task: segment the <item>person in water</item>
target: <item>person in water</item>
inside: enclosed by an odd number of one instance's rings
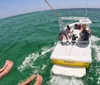
[[[81,40],[88,40],[91,33],[90,29],[88,28],[87,28],[86,24],[83,24],[82,27],[80,34],[81,38]]]
[[[68,29],[63,30],[59,33],[59,37],[58,35],[60,41],[62,41],[64,36],[66,37],[66,41],[68,42],[68,34],[71,33],[71,29],[68,25],[67,28]]]
[[[9,60],[6,60],[6,62],[4,66],[2,66],[4,67],[0,69],[0,79],[2,79],[5,75],[9,73],[12,68],[13,64],[13,62]]]
[[[42,85],[42,80],[43,80],[42,76],[38,74],[36,75],[32,74],[34,75],[32,75],[25,81],[19,84],[20,85],[29,85],[36,77],[36,81],[34,85]]]

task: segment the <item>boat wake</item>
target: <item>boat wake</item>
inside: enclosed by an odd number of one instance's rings
[[[56,76],[52,76],[50,81],[46,83],[48,84],[46,85],[84,85],[82,79],[80,78],[70,77]]]
[[[92,37],[91,40],[92,38],[91,42],[92,40],[92,45],[90,46],[94,49],[95,53],[95,57],[94,55],[96,61],[98,61],[99,63],[100,59],[100,45],[97,45],[98,42],[100,42],[100,38],[94,36],[90,36]]]
[[[100,43],[99,45],[100,41],[100,38],[93,36],[91,36],[92,38],[91,37],[92,41],[92,46],[91,44],[92,52],[92,58],[93,60],[91,65],[89,69],[89,71],[86,78],[85,77],[85,82],[89,83],[86,85],[92,85],[94,83],[94,85],[100,85]],[[97,82],[93,82],[95,81],[93,80],[97,80]],[[87,82],[90,81],[92,82]],[[91,74],[92,74],[92,75],[91,76]],[[94,76],[95,76],[95,77],[94,78]]]
[[[42,70],[43,71],[48,65],[44,63],[42,63],[41,67],[38,67],[40,66],[35,64],[38,59],[41,58],[41,60],[47,57],[46,55],[45,57],[46,54],[50,52],[54,49],[55,45],[53,47],[49,46],[42,47],[39,51],[33,53],[28,55],[22,63],[18,68],[18,69],[21,73],[27,69],[28,68],[34,69],[33,72],[34,73],[40,73],[38,72]],[[50,80],[46,82],[46,84],[44,85],[84,85],[84,80],[83,80],[80,78],[71,77],[67,77],[61,76],[51,75]],[[100,60],[100,56],[99,58],[100,54],[100,46],[97,44],[100,40],[100,38],[94,36],[90,36],[92,37],[91,40],[92,38],[92,43],[91,47],[94,49],[95,53],[95,58],[94,58],[98,63]],[[92,76],[88,76],[88,77],[85,78],[87,79],[93,79]],[[96,83],[100,83],[100,77],[97,78],[98,82]],[[93,65],[89,70],[90,74],[92,70]],[[96,72],[95,75],[99,73],[97,72]],[[97,70],[95,69],[99,70],[99,68],[94,69]],[[88,85],[88,83],[86,84]]]
[[[41,69],[43,70],[44,67],[47,67],[43,64],[42,63],[42,68],[38,68],[40,67],[33,64],[35,64],[35,60],[36,62],[38,58],[42,58],[45,57],[45,54],[53,50],[54,48],[55,47],[46,46],[44,47],[43,47],[38,51],[34,53],[28,55],[22,63],[18,68],[19,71],[22,72],[27,68],[29,68],[34,69],[32,68],[36,69],[34,73],[35,73],[39,72],[37,71]]]

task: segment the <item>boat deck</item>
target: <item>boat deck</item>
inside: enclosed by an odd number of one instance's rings
[[[75,44],[70,43],[72,42],[70,40],[68,44],[68,42],[63,42],[63,43],[62,45],[60,41],[58,41],[58,42],[50,58],[50,59],[63,60],[71,61],[86,62],[91,63],[92,62],[91,51],[91,46],[90,48],[91,44],[91,41],[88,42],[90,43],[80,43],[78,40],[77,38],[77,40]],[[77,33],[77,36],[79,37],[78,33],[79,34],[76,30],[75,33]]]
[[[74,45],[70,43],[63,44],[63,45],[59,42],[58,41],[57,45],[54,50],[50,58],[52,59],[65,60],[74,61],[87,62],[91,63],[92,62],[91,55],[91,51],[90,44],[85,44],[75,43]]]
[[[66,42],[66,37],[65,39],[64,37],[62,42],[63,42],[62,44],[59,40],[50,58],[53,64],[54,64],[51,70],[53,74],[66,76],[70,76],[81,77],[85,76],[86,72],[86,68],[89,68],[91,61],[92,63],[91,48],[91,37],[90,39],[86,41],[82,41],[80,37],[80,31],[82,30],[78,29],[75,29],[75,25],[78,24],[79,26],[79,23],[82,27],[82,24],[86,24],[88,28],[91,26],[88,26],[92,23],[90,19],[82,17],[61,17],[59,21],[60,23],[60,30],[62,30],[62,29],[66,28],[66,26],[63,28],[63,21],[66,20],[79,20],[79,22],[77,22],[69,24],[69,25],[71,29],[72,31],[73,29],[73,34],[74,34],[78,37],[75,41],[75,38],[72,37],[70,40],[70,36],[68,40],[69,42],[70,43]],[[75,42],[75,43],[72,42],[76,41]]]

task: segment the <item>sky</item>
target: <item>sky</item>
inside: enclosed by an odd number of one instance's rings
[[[0,0],[0,18],[7,18],[5,17],[13,16],[21,14],[33,12],[38,11],[46,10],[50,10],[50,7],[46,4],[44,0]],[[48,1],[52,6],[54,9],[69,8],[87,8],[85,7],[90,8],[100,8],[100,0],[48,0]]]

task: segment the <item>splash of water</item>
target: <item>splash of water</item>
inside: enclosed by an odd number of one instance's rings
[[[37,66],[33,66],[32,62],[36,61],[36,59],[40,56],[39,53],[31,53],[33,54],[29,54],[28,57],[26,57],[24,61],[22,63],[18,68],[19,71],[23,71],[23,70],[28,67],[35,68],[39,68]]]
[[[95,50],[96,56],[95,58],[99,63],[100,59],[100,46],[99,46],[96,44],[99,40],[100,42],[100,38],[93,36],[91,36],[92,45],[90,46]]]
[[[73,77],[69,77],[61,76],[52,76],[50,81],[46,83],[49,85],[84,85],[82,81],[82,79],[77,78]]]
[[[28,55],[22,63],[18,68],[18,69],[21,73],[24,69],[25,71],[25,68],[30,68],[28,67],[38,69],[40,68],[38,66],[34,66],[34,62],[40,57],[44,57],[42,56],[49,52],[53,50],[54,48],[55,47],[51,47],[45,46],[46,47],[42,47],[40,50],[42,51],[40,55],[38,51],[34,53]],[[44,66],[40,69],[44,69],[44,67],[47,67],[45,65],[41,65]]]

